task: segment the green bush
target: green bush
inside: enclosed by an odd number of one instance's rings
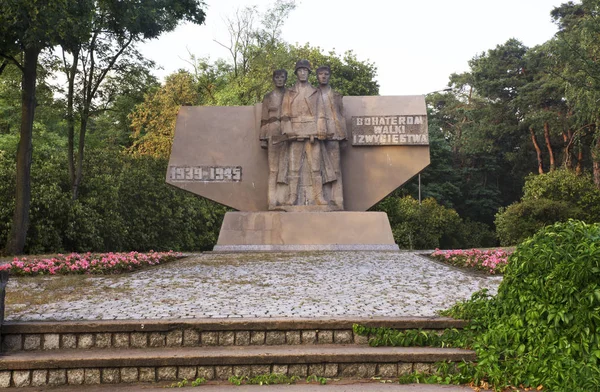
[[[524,187],[524,193],[523,200],[536,200],[547,199],[557,201],[563,201],[578,207],[583,211],[584,215],[581,219],[587,222],[596,222],[600,221],[600,191],[595,185],[590,175],[586,174],[578,175],[574,172],[569,170],[558,170],[541,175],[531,175],[527,177]]]
[[[496,234],[487,224],[466,219],[465,219],[457,229],[457,233],[459,236],[458,244],[452,247],[447,247],[446,249],[456,248],[454,249],[485,248],[494,247],[498,245],[498,242]]]
[[[516,244],[531,236],[538,230],[545,226],[558,222],[563,222],[570,218],[582,220],[588,222],[600,222],[600,191],[595,186],[589,175],[577,175],[573,172],[568,170],[558,170],[540,175],[531,175],[527,178],[524,188],[524,195],[520,201],[498,211],[495,221],[496,229],[501,245],[508,246]]]
[[[480,292],[470,301],[456,306],[447,313],[458,318],[471,318],[471,329],[478,331],[471,346],[477,351],[478,358],[474,380],[477,385],[483,380],[490,382],[498,390],[508,386],[542,387],[552,391],[600,391],[600,224],[587,224],[580,221],[570,220],[546,227],[518,246],[516,250],[510,257],[508,266],[496,297],[485,298]]]
[[[510,246],[521,242],[532,235],[545,226],[553,224],[557,222],[564,222],[570,218],[579,219],[583,218],[583,213],[580,208],[565,201],[557,201],[546,199],[540,199],[536,200],[525,200],[513,204],[506,208],[501,209],[496,216],[496,231],[499,239],[502,246]]]
[[[375,210],[387,212],[395,242],[403,249],[424,249],[445,248],[443,249],[474,247],[489,247],[497,245],[494,232],[485,224],[468,220],[463,222],[455,210],[441,205],[433,198],[425,198],[421,204],[415,199],[410,196],[400,198],[392,195],[377,204]]]
[[[25,248],[25,253],[86,252],[169,250],[208,250],[215,244],[226,207],[167,185],[165,179],[167,160],[144,157],[132,157],[115,151],[91,149],[87,151],[83,182],[78,200],[72,201],[67,172],[66,156],[47,148],[34,151],[34,161],[32,167],[32,196],[30,214],[30,223]],[[0,207],[0,248],[7,238],[14,207],[14,157],[8,157],[0,150],[0,180]]]
[[[424,199],[421,204],[410,196],[399,198],[391,196],[385,199],[377,205],[378,210],[386,212],[390,221],[395,242],[403,249],[431,249],[445,246],[453,243],[453,231],[460,223],[460,218],[456,212],[438,204],[433,198]]]

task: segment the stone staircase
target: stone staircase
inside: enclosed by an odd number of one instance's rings
[[[204,319],[42,322],[21,322],[7,323],[2,326],[2,355],[0,359],[0,388],[74,385],[156,383],[187,379],[226,380],[232,376],[253,376],[274,373],[305,378],[312,375],[319,377],[368,379],[372,377],[395,378],[400,375],[418,371],[424,373],[435,371],[434,363],[441,361],[475,361],[475,353],[468,350],[425,347],[369,347],[368,338],[354,334],[352,324],[401,329],[439,330],[464,327],[465,321],[443,318],[387,318],[343,318],[309,319],[276,318],[262,319]]]

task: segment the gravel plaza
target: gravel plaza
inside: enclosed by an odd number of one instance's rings
[[[355,316],[366,317],[433,316],[457,302],[469,298],[472,293],[485,288],[494,294],[502,278],[471,273],[433,261],[418,252],[303,252],[305,253],[194,254],[167,264],[128,274],[99,276],[74,276],[61,285],[56,285],[62,277],[11,278],[6,291],[26,293],[7,303],[6,316],[7,321],[153,319],[286,317],[311,318]]]

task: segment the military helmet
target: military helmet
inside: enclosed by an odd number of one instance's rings
[[[312,72],[311,66],[309,61],[305,59],[301,59],[303,60],[298,60],[296,63],[294,72],[296,73],[296,71],[300,68],[307,68],[310,74],[310,72]]]

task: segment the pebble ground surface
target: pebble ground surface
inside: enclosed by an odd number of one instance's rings
[[[468,299],[473,292],[486,288],[493,294],[501,281],[501,277],[475,274],[436,262],[416,252],[305,252],[307,253],[194,254],[170,263],[123,275],[107,275],[20,277],[10,279],[7,289],[6,319],[12,321],[211,318],[317,317],[432,316],[461,300]]]

